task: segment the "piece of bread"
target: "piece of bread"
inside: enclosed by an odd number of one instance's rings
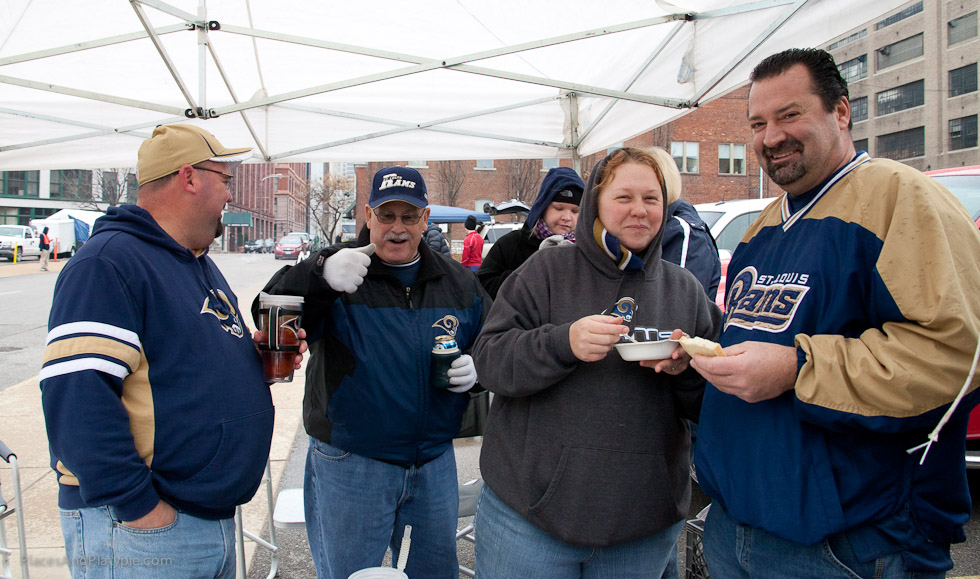
[[[713,357],[716,356],[726,356],[720,344],[700,337],[687,337],[685,336],[680,338],[679,342],[682,348],[691,356],[698,355]]]

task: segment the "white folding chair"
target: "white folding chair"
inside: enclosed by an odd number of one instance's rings
[[[306,528],[303,489],[301,488],[280,489],[271,518],[273,527],[283,529]],[[477,502],[484,483],[481,479],[475,479],[459,485],[459,518],[471,517],[475,515]],[[475,545],[475,525],[471,523],[457,530],[456,541],[465,540]],[[459,565],[459,572],[469,577],[474,577],[474,571],[463,565]],[[278,562],[275,558],[275,550],[273,550],[273,571],[277,566]],[[244,568],[243,561],[240,568]],[[274,543],[274,534],[271,535]],[[269,579],[275,574],[270,574]]]
[[[0,457],[11,466],[12,482],[14,493],[14,507],[10,508],[0,492],[0,574],[0,579],[9,579],[11,575],[10,557],[13,553],[8,547],[6,540],[5,518],[16,514],[21,572],[22,579],[29,578],[23,509],[18,464],[16,455],[0,440]]]
[[[277,575],[279,563],[273,512],[273,499],[270,464],[268,460],[262,482],[266,488],[266,495],[269,514],[269,542],[244,529],[241,506],[236,507],[235,521],[236,525],[236,531],[238,576],[242,578],[248,577],[245,558],[245,548],[244,541],[246,537],[254,541],[257,545],[267,549],[271,552],[270,571],[266,579],[272,579]]]
[[[459,485],[459,518],[471,517],[475,516],[478,500],[484,484],[482,478],[471,480]],[[475,545],[476,540],[475,533],[475,522],[471,522],[456,531],[456,541],[465,540]],[[459,564],[459,572],[469,577],[475,577],[475,571],[461,564]]]

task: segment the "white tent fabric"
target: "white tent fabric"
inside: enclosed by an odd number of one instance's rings
[[[818,46],[903,4],[904,0],[602,0],[490,0],[362,0],[335,3],[291,0],[0,0],[0,170],[134,166],[138,145],[158,123],[193,122],[213,131],[226,146],[255,146],[255,160],[305,162],[578,157],[598,152],[671,120],[743,83],[752,67],[765,56],[790,47]]]

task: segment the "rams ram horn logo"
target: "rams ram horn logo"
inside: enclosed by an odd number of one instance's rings
[[[459,321],[455,316],[447,315],[434,323],[432,327],[441,329],[451,336],[455,336],[459,327]]]
[[[236,337],[240,338],[244,335],[243,328],[235,308],[222,290],[218,289],[210,293],[205,300],[200,314],[209,313],[217,318],[223,329]],[[212,308],[212,300],[220,298],[221,304],[215,304]]]
[[[628,323],[632,322],[636,309],[636,304],[634,299],[630,297],[624,297],[616,302],[612,309],[611,315],[616,315],[622,317],[624,321]]]

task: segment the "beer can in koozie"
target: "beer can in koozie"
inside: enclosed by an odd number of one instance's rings
[[[454,337],[446,335],[435,337],[435,343],[431,352],[431,364],[430,379],[432,386],[443,389],[451,387],[450,379],[447,373],[451,367],[452,362],[458,358],[461,354]]]

